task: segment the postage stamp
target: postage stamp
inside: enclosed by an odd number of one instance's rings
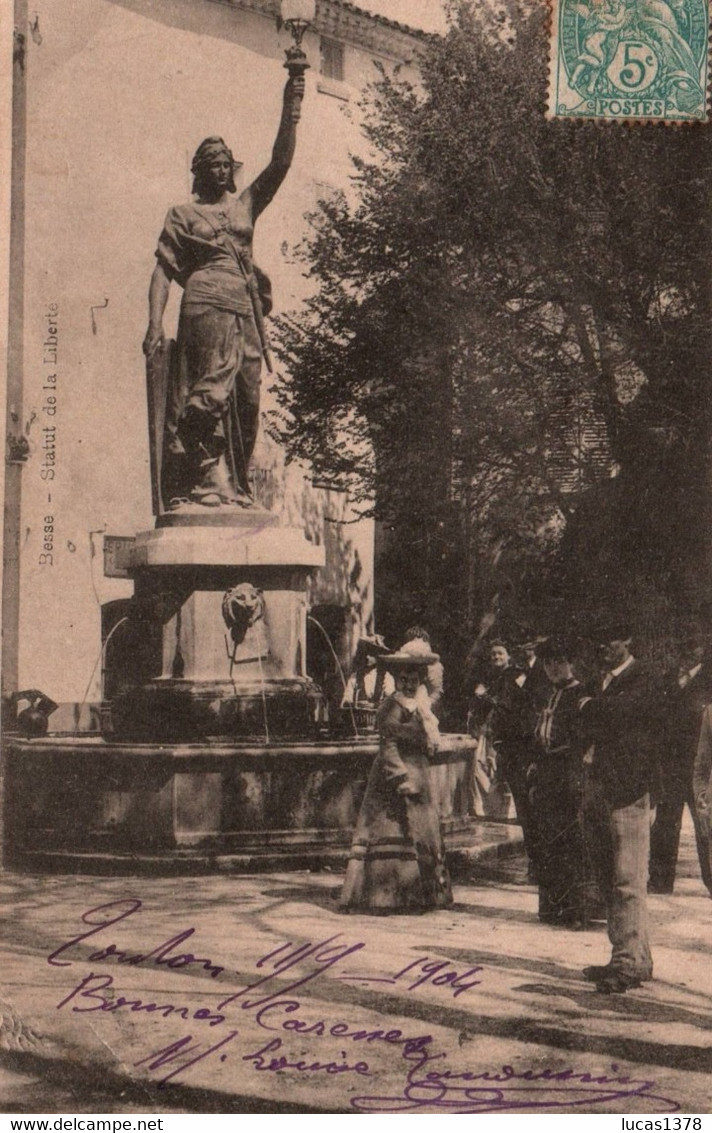
[[[554,0],[551,23],[549,117],[681,122],[707,121],[707,98],[710,10],[709,0]]]

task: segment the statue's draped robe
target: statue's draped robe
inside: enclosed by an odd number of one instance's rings
[[[216,204],[191,202],[169,209],[155,252],[168,277],[183,288],[177,347],[167,400],[163,449],[162,492],[165,505],[182,498],[198,501],[216,494],[226,500],[249,493],[248,470],[256,438],[259,418],[260,375],[263,352],[260,300],[252,257],[254,221],[271,200],[286,171],[284,164],[273,161],[245,191]]]

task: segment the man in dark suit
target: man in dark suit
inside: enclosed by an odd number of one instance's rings
[[[594,744],[592,779],[599,796],[602,819],[600,864],[601,886],[606,899],[608,930],[612,953],[609,965],[584,969],[584,976],[594,982],[601,993],[622,992],[652,978],[653,967],[648,934],[647,889],[651,809],[651,792],[655,791],[657,774],[657,732],[656,699],[650,674],[632,654],[630,628],[621,624],[607,628],[599,637],[605,671],[592,696],[582,702],[582,724],[586,738]]]
[[[504,779],[512,795],[518,820],[522,827],[524,844],[530,863],[530,872],[533,878],[537,854],[536,833],[528,797],[527,770],[533,759],[533,741],[534,717],[529,699],[523,691],[525,674],[513,665],[508,645],[500,639],[492,639],[489,644],[489,665],[475,684],[468,714],[468,729],[474,734],[473,729],[486,724],[496,753],[498,775]]]
[[[683,810],[687,803],[693,819],[702,879],[708,890],[712,895],[712,873],[710,869],[709,840],[704,824],[698,818],[693,789],[693,769],[704,709],[712,700],[712,659],[699,642],[691,641],[684,650],[678,671],[667,679],[665,690],[665,739],[661,764],[661,796],[651,834],[649,892],[669,894],[673,893]]]

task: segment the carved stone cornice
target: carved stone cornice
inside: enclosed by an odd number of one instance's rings
[[[428,33],[378,15],[374,15],[346,0],[318,0],[314,28],[319,34],[404,62],[413,60],[430,37]],[[280,10],[279,0],[216,0],[234,7],[256,12],[276,20]]]

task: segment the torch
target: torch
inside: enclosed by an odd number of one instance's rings
[[[281,20],[289,29],[293,39],[293,45],[285,51],[286,60],[284,65],[288,70],[291,77],[297,77],[304,74],[305,70],[310,66],[301,45],[303,37],[306,31],[314,22],[316,14],[316,0],[281,0]]]

